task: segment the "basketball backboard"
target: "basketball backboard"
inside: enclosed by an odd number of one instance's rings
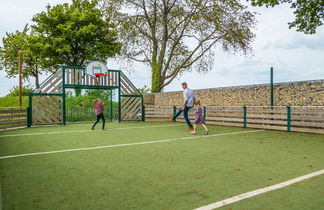
[[[85,74],[89,75],[93,77],[95,77],[95,74],[98,73],[106,73],[108,72],[108,68],[107,68],[106,64],[102,63],[104,62],[96,61],[90,61],[87,65],[85,69]]]

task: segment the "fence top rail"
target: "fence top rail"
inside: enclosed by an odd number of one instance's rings
[[[246,106],[246,107],[251,108],[285,108],[288,106],[248,106],[250,105]]]
[[[173,107],[173,105],[144,105],[147,107]]]
[[[245,107],[250,108],[286,108],[286,106],[252,106],[248,105],[236,106],[230,106],[214,105],[208,105],[205,107],[214,107],[229,108],[241,108],[245,106]]]
[[[25,109],[28,107],[0,107],[0,109],[13,109],[11,108],[20,109]]]
[[[247,105],[244,107],[251,108],[285,108],[288,106],[253,106]],[[225,108],[223,107],[227,108],[225,107],[232,108],[241,108],[245,106],[230,106],[214,105],[208,105],[204,107],[220,107]],[[324,106],[289,106],[292,108],[324,108]]]
[[[324,106],[289,106],[292,108],[324,108]]]
[[[235,108],[241,108],[244,106],[227,106],[223,105],[225,106],[221,105],[208,105],[204,107],[222,107]]]

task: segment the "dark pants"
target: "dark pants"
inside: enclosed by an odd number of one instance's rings
[[[93,129],[100,120],[101,118],[103,122],[102,125],[102,129],[106,128],[105,127],[105,118],[103,113],[102,113],[98,115],[97,114],[97,119],[95,123],[94,123],[92,127]]]
[[[185,110],[183,110],[180,108],[178,112],[173,116],[173,120],[174,120],[183,112],[184,114],[184,118],[186,122],[189,127],[192,127],[192,125],[189,119],[188,114],[189,110],[193,107],[189,107],[187,106],[183,109]]]

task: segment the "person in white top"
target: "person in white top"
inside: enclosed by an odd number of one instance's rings
[[[193,90],[189,89],[186,82],[182,83],[182,88],[184,89],[183,93],[184,103],[182,107],[179,110],[173,117],[171,114],[170,118],[170,122],[175,121],[178,116],[183,112],[184,114],[184,118],[189,128],[187,129],[192,130],[193,130],[193,127],[188,116],[188,113],[190,109],[194,106],[195,96]]]

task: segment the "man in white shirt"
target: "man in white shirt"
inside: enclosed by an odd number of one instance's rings
[[[170,122],[175,121],[178,116],[183,112],[184,112],[184,118],[189,128],[187,129],[192,130],[193,130],[193,127],[189,119],[188,114],[189,110],[194,106],[194,102],[195,98],[193,90],[189,89],[186,82],[182,83],[182,88],[184,89],[183,93],[184,103],[182,107],[179,110],[174,116],[170,116]]]

